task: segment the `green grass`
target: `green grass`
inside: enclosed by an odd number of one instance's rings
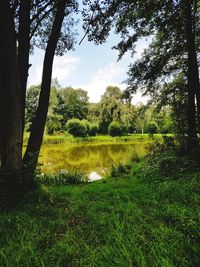
[[[83,185],[43,186],[37,191],[27,195],[25,201],[14,210],[0,215],[0,266],[16,267],[21,266],[53,266],[69,266],[126,267],[130,266],[147,267],[153,266],[162,267],[172,267],[199,266],[200,258],[200,249],[199,245],[200,239],[200,211],[199,207],[200,201],[200,173],[196,172],[172,177],[162,176],[154,166],[145,161],[132,166],[132,175],[119,178],[110,178],[100,181]]]
[[[132,141],[140,141],[151,140],[151,139],[148,134],[131,134],[126,136],[116,137],[112,137],[108,135],[100,135],[93,137],[85,137],[83,138],[79,137],[75,138],[72,136],[67,134],[59,135],[49,135],[45,134],[43,138],[43,144],[49,144],[68,143],[94,143],[92,142],[99,143],[107,143]],[[154,137],[155,139],[160,140],[162,139],[162,134],[155,134]],[[24,141],[25,145],[27,143],[29,134],[27,133],[25,133],[24,137]]]

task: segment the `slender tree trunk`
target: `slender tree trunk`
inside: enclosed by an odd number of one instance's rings
[[[196,115],[195,94],[198,92],[199,88],[199,76],[198,71],[197,58],[195,44],[195,36],[193,30],[193,22],[191,5],[191,1],[190,0],[186,0],[184,1],[185,5],[185,31],[186,41],[188,56],[187,62],[188,68],[188,72],[187,76],[188,82],[188,152],[191,153],[197,146],[198,148],[198,141],[196,127]]]
[[[0,62],[1,68],[0,78],[1,118],[0,116],[1,122],[0,121],[1,129],[1,170],[5,170],[11,172],[17,172],[21,170],[22,162],[22,139],[21,106],[21,94],[19,80],[17,59],[14,20],[12,16],[8,0],[0,0],[0,36],[2,36],[1,43],[1,50],[0,52],[2,61]],[[15,175],[11,177],[15,180]]]
[[[29,66],[29,62],[30,42],[30,16],[31,4],[31,0],[21,0],[20,3],[19,18],[19,22],[18,43],[18,60],[19,64],[20,80],[21,91],[22,99],[22,126],[24,132],[25,118],[25,109],[26,93],[28,74]]]
[[[4,157],[3,153],[5,152],[4,149],[4,144],[3,140],[5,140],[4,133],[5,135],[5,103],[4,101],[5,97],[5,93],[3,81],[3,73],[4,69],[3,62],[5,61],[5,57],[3,51],[4,51],[4,47],[3,42],[0,42],[0,162]],[[1,28],[0,26],[0,36],[2,35]],[[1,168],[1,162],[0,164],[0,170]]]
[[[51,33],[48,42],[45,54],[43,65],[43,69],[41,89],[36,117],[31,128],[31,133],[28,142],[28,144],[23,160],[24,165],[28,167],[33,172],[36,167],[39,155],[40,148],[42,143],[43,135],[45,127],[45,124],[47,116],[49,102],[52,73],[53,61],[55,53],[61,30],[62,25],[65,15],[65,7],[68,0],[61,0],[56,2],[57,4],[56,13]]]
[[[196,27],[197,19],[196,17],[198,13],[198,0],[195,0],[194,2],[193,19],[193,40],[195,52],[195,67],[196,77],[197,81],[196,81],[198,85],[196,89],[197,90],[196,93],[197,111],[198,131],[200,134],[200,88],[199,75],[198,62],[197,55],[196,50],[197,52],[196,35]]]

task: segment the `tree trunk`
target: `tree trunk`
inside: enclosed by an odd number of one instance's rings
[[[198,62],[197,55],[196,50],[197,52],[196,36],[197,38],[196,31],[196,26],[198,19],[196,17],[198,13],[198,0],[196,0],[194,1],[193,18],[193,40],[194,46],[193,44],[195,51],[195,67],[196,77],[197,81],[196,81],[198,85],[196,89],[197,90],[196,93],[197,112],[198,130],[199,134],[200,132],[200,88],[199,75]]]
[[[195,149],[198,147],[198,141],[196,127],[196,115],[195,94],[198,92],[199,88],[199,76],[198,71],[197,58],[195,44],[195,37],[193,29],[193,21],[192,14],[191,1],[187,0],[184,1],[185,5],[185,32],[187,49],[188,57],[187,61],[188,69],[187,80],[188,78],[188,152],[190,153]]]
[[[26,92],[28,75],[29,65],[30,40],[30,16],[31,4],[31,0],[21,0],[20,3],[19,18],[19,22],[18,43],[18,59],[19,65],[20,81],[22,100],[22,126],[24,132],[25,118],[25,110]]]
[[[21,94],[19,80],[17,58],[15,33],[14,20],[10,10],[9,1],[5,0],[0,0],[0,34],[3,38],[1,40],[1,50],[0,52],[2,61],[0,62],[1,68],[0,90],[1,106],[1,123],[0,121],[1,129],[1,171],[17,172],[21,170],[22,162],[22,139],[21,106]]]
[[[38,159],[43,136],[48,109],[50,93],[50,88],[51,84],[53,61],[54,57],[61,30],[62,25],[65,15],[65,8],[67,0],[61,0],[55,3],[57,3],[56,13],[51,33],[48,41],[43,64],[43,69],[41,89],[40,94],[38,107],[35,119],[31,128],[31,133],[28,142],[28,144],[23,160],[24,165],[32,172],[35,170],[37,163]]]

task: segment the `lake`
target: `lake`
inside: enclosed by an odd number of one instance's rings
[[[56,173],[62,171],[70,170],[74,170],[86,173],[91,180],[97,180],[104,176],[109,175],[112,167],[112,165],[125,164],[129,163],[131,161],[137,160],[142,157],[147,153],[147,142],[141,141],[135,141],[137,142],[109,143],[85,143],[71,144],[67,143],[59,144],[47,144],[43,145],[41,151],[39,161],[41,164],[41,172],[48,173]]]

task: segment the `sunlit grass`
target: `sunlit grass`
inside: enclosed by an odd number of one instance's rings
[[[152,138],[147,134],[132,134],[124,136],[118,137],[112,137],[108,135],[99,135],[92,137],[86,137],[82,138],[80,137],[76,137],[76,138],[66,133],[67,134],[57,135],[50,135],[44,134],[43,140],[43,144],[48,144],[67,143],[78,143],[82,142],[86,143],[88,142],[93,143],[102,142],[100,143],[109,142],[111,143],[116,142],[136,141],[138,140],[152,140]],[[29,134],[30,133],[25,133],[24,136],[24,144],[26,144],[28,140]],[[154,139],[160,139],[162,138],[162,134],[155,134],[154,137]]]
[[[199,173],[186,174],[180,177],[165,177],[159,174],[151,165],[140,163],[132,167],[133,176],[114,178],[82,185],[54,186],[44,186],[38,191],[28,195],[23,203],[19,205],[17,209],[0,215],[0,266],[78,266],[119,267],[123,266],[146,267],[152,266],[165,267],[175,267],[198,266],[200,259],[200,249],[199,245],[200,237],[199,227],[200,217],[200,190]]]

